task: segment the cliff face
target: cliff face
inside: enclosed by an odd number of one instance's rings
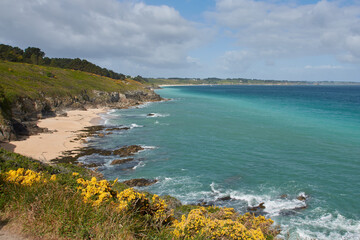
[[[36,120],[47,117],[55,116],[56,114],[68,109],[81,109],[101,107],[118,108],[124,108],[137,105],[149,101],[160,101],[161,97],[152,91],[148,90],[138,90],[128,91],[124,93],[116,92],[109,92],[94,90],[90,91],[84,91],[80,94],[76,95],[71,95],[64,97],[50,97],[45,95],[38,99],[34,99],[27,97],[18,98],[17,100],[11,104],[8,115],[12,116],[7,119],[3,119],[2,124],[0,121],[0,141],[4,141],[17,140],[27,136],[43,132],[48,130],[37,127]]]

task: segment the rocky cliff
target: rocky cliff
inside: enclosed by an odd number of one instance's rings
[[[81,109],[101,107],[118,108],[124,108],[137,105],[149,101],[160,101],[162,98],[151,90],[142,89],[140,90],[133,90],[122,93],[118,92],[109,92],[96,90],[84,91],[77,95],[71,95],[64,97],[52,97],[42,93],[40,98],[35,99],[27,97],[21,97],[12,103],[8,109],[7,118],[3,119],[2,124],[0,121],[0,141],[4,141],[17,140],[25,137],[31,135],[46,131],[48,130],[37,127],[36,122],[39,119],[54,116],[70,109]]]

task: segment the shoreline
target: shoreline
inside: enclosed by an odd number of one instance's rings
[[[49,132],[29,136],[27,139],[19,141],[12,141],[5,143],[1,143],[0,146],[5,149],[40,161],[46,163],[51,164],[51,160],[56,158],[62,156],[64,152],[77,149],[83,147],[83,144],[78,137],[79,131],[87,127],[93,126],[101,123],[101,118],[99,115],[107,112],[108,108],[91,108],[93,109],[81,110],[72,110],[66,111],[67,116],[58,116],[42,119],[37,122],[37,125],[42,128],[48,128]]]

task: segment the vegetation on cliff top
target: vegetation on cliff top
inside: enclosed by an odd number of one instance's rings
[[[0,44],[0,59],[13,62],[20,62],[33,64],[38,65],[50,66],[55,67],[69,69],[78,70],[112,78],[113,79],[119,79],[123,80],[126,78],[124,74],[118,73],[96,65],[84,59],[82,60],[78,58],[73,59],[69,58],[53,58],[45,57],[45,53],[41,49],[34,47],[29,47],[23,50],[18,47],[13,47],[9,45]]]
[[[250,214],[240,215],[230,208],[210,207],[204,207],[189,205],[183,205],[177,200],[169,196],[160,197],[155,194],[137,191],[117,181],[98,180],[93,172],[72,164],[61,164],[50,166],[14,153],[0,149],[0,221],[20,225],[22,232],[35,238],[54,239],[260,239],[274,239],[279,232],[272,224],[272,220],[261,216],[257,217]]]
[[[20,63],[1,61],[0,59],[0,97],[1,95],[10,102],[12,102],[18,97],[28,97],[33,99],[47,97],[45,96],[57,97],[74,95],[73,96],[86,92],[89,94],[94,90],[109,92],[124,92],[133,90],[144,89],[143,85],[130,79],[122,80],[117,80],[89,73],[76,70],[70,70],[57,68],[53,67],[36,65],[24,63]]]

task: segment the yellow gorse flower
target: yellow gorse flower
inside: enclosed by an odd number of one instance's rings
[[[83,197],[84,202],[87,202],[92,203],[93,206],[98,206],[103,202],[105,202],[111,199],[116,199],[117,192],[113,191],[111,187],[115,184],[116,180],[112,184],[106,180],[102,180],[98,181],[94,176],[90,181],[88,180],[84,180],[83,178],[79,178],[78,177],[77,182],[79,185],[77,189],[82,192],[80,193]],[[79,174],[73,173],[73,176],[77,176]]]
[[[5,180],[12,182],[17,184],[30,186],[34,183],[41,182],[46,182],[46,180],[42,173],[38,173],[31,170],[26,170],[26,172],[24,168],[20,168],[16,170],[11,170],[7,172],[5,172]]]
[[[173,220],[173,210],[169,209],[165,201],[155,194],[150,199],[146,194],[136,191],[131,187],[119,193],[112,189],[117,180],[110,182],[106,180],[98,180],[94,177],[90,180],[86,180],[78,177],[80,173],[71,173],[76,179],[78,186],[77,188],[83,198],[84,202],[92,204],[94,206],[98,206],[107,201],[112,201],[116,209],[128,213],[134,213],[151,217],[152,221],[158,224],[162,224],[173,223],[173,229],[172,234],[177,239],[193,239],[199,236],[209,239],[239,239],[266,240],[264,234],[268,234],[273,221],[262,216],[255,217],[253,214],[247,213],[243,215],[238,214],[233,208],[229,208],[213,206],[207,207],[201,207],[191,210],[188,216],[182,215],[181,221]],[[47,183],[48,179],[43,174],[21,168],[9,171],[4,173],[5,180],[16,184],[30,186],[35,183]],[[51,175],[49,181],[56,181],[56,175]]]
[[[198,235],[200,235],[209,239],[244,239],[261,240],[266,239],[261,229],[261,224],[268,226],[274,222],[270,219],[266,219],[262,216],[259,217],[249,214],[244,218],[235,212],[235,210],[231,208],[221,208],[212,206],[207,208],[203,207],[191,210],[187,217],[183,215],[180,222],[175,220],[173,234],[177,239],[192,239]]]

